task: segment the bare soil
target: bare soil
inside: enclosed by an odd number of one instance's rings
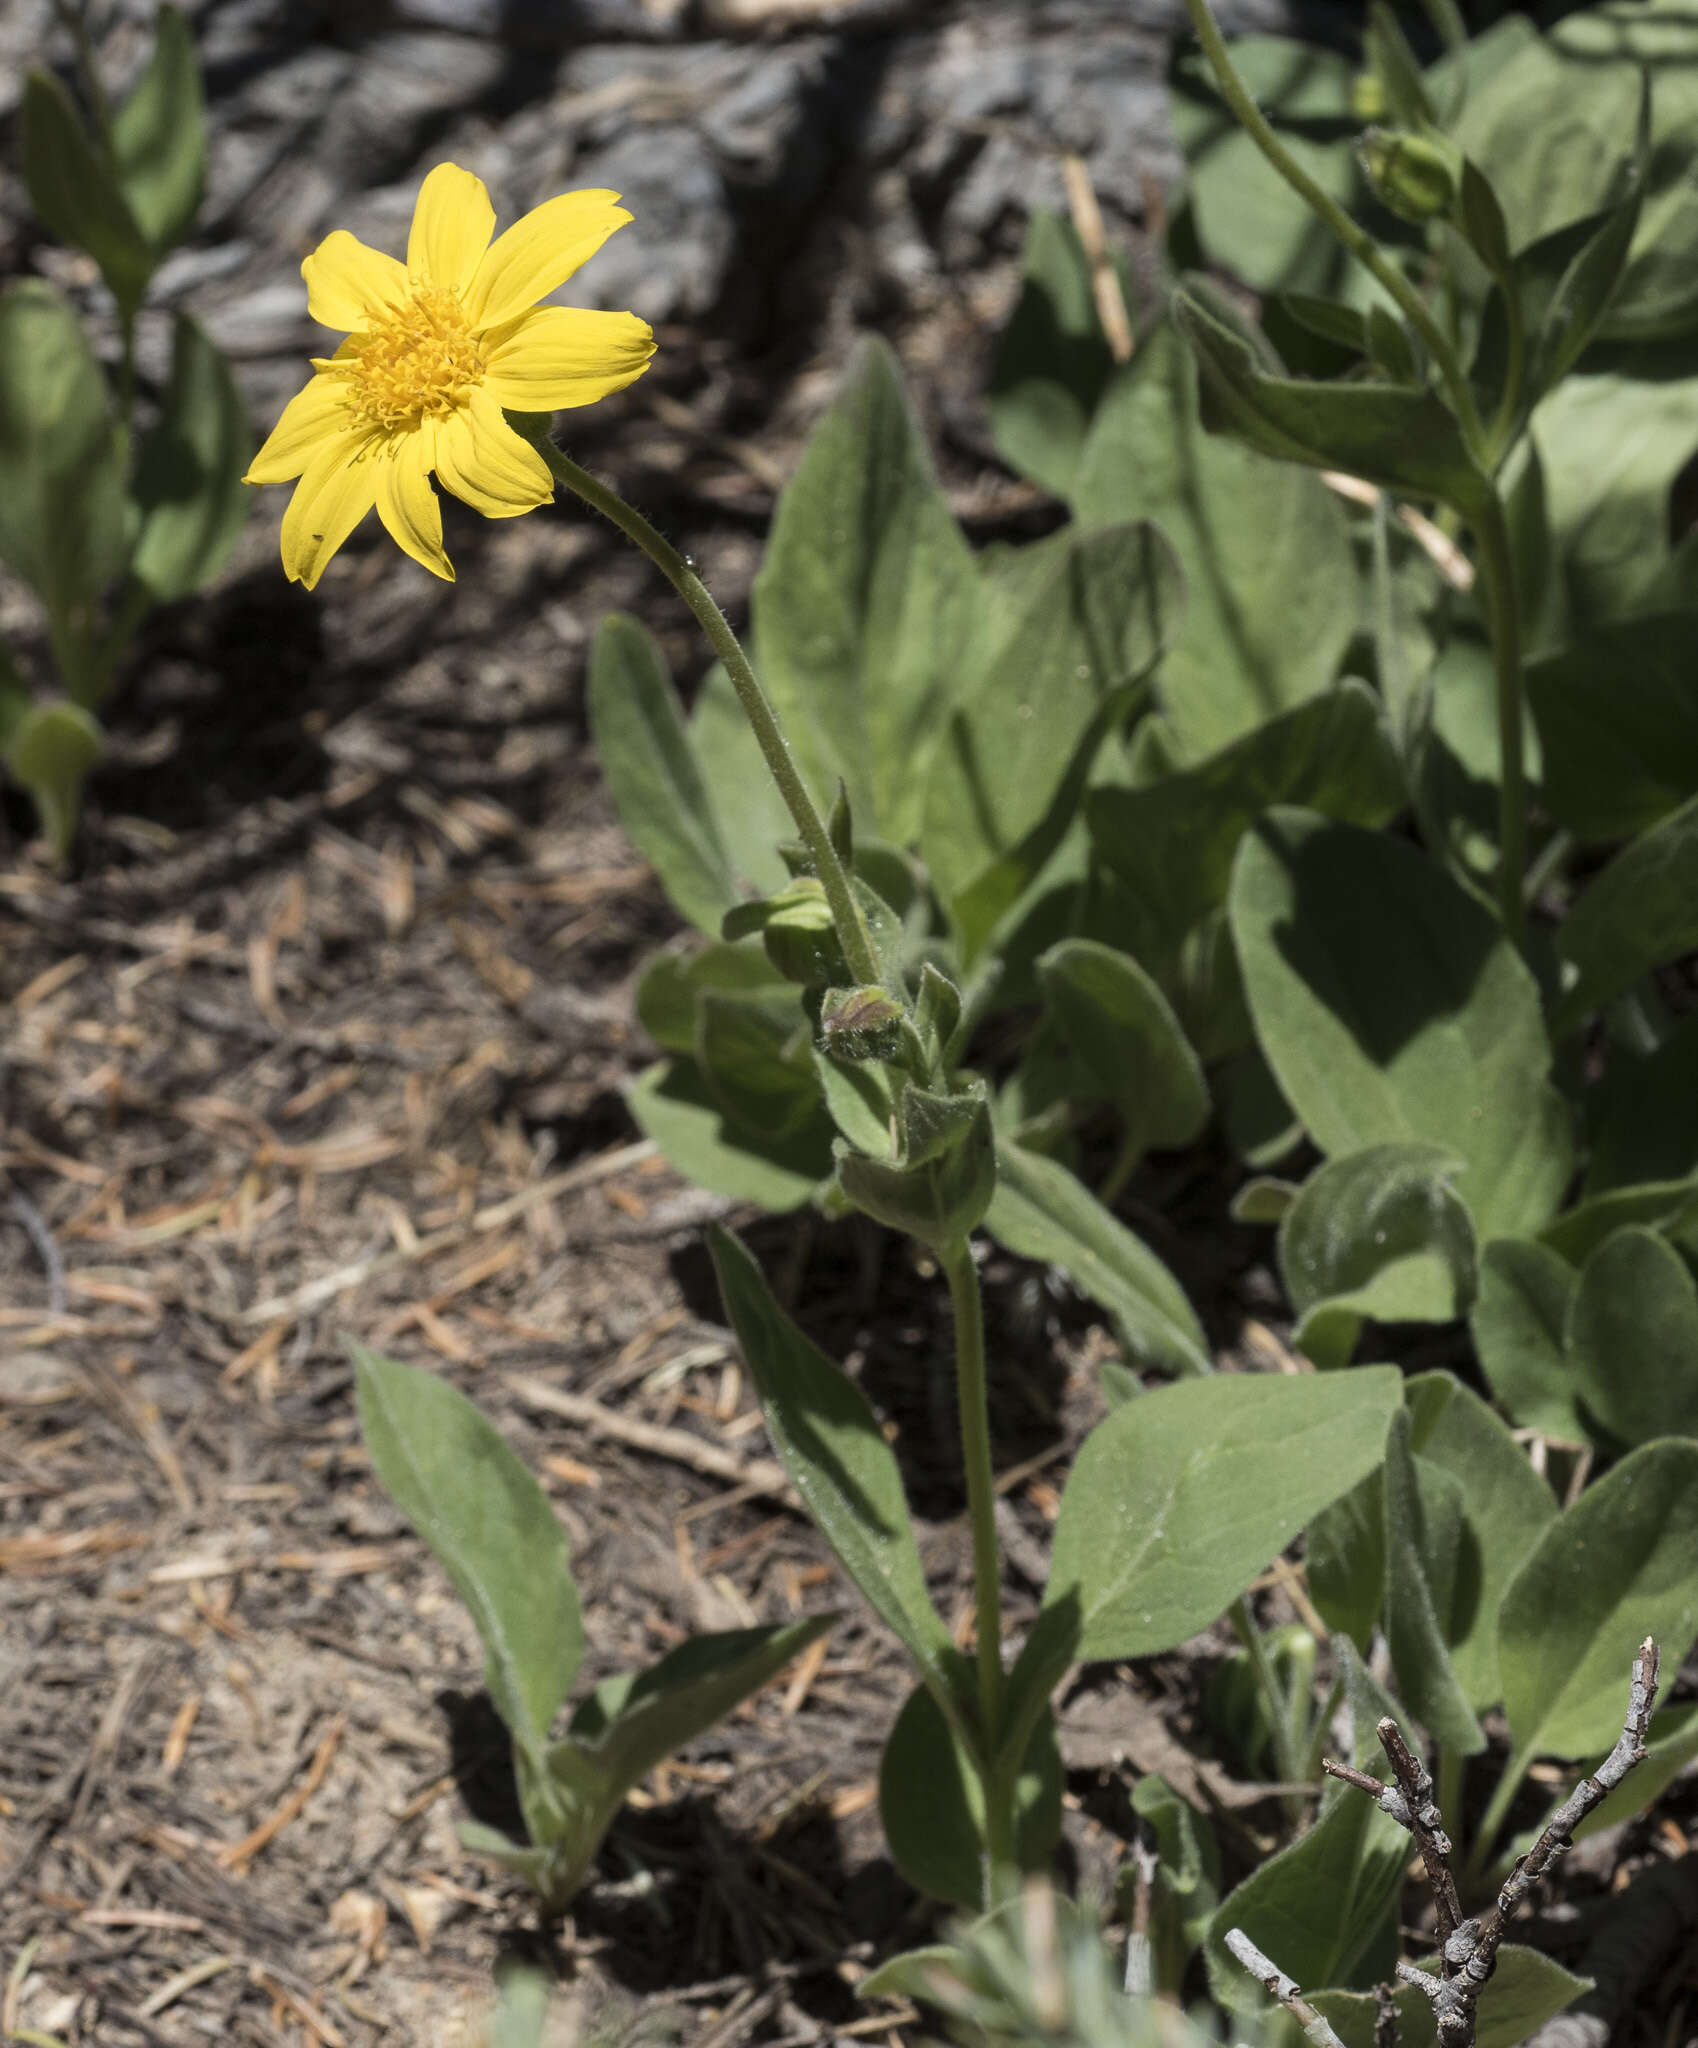
[[[743,1227],[787,1301],[890,1418],[942,1610],[966,1627],[969,1578],[941,1287],[889,1238],[866,1227],[748,1217],[681,1185],[634,1130],[621,1091],[652,1054],[631,1018],[634,974],[678,923],[617,824],[585,736],[583,650],[607,608],[640,610],[689,683],[704,665],[686,615],[611,533],[564,507],[497,527],[447,504],[452,589],[362,532],[309,598],[281,578],[272,492],[218,589],[151,621],[130,667],[72,871],[54,873],[8,795],[0,879],[0,2037],[92,2044],[481,2042],[499,1955],[543,1949],[562,1972],[560,2041],[804,2042],[909,2036],[913,2014],[856,2002],[857,1978],[938,1923],[885,1859],[875,1806],[878,1751],[909,1686],[897,1648],[847,1597],[816,1534],[774,1489],[767,1445],[699,1243],[710,1216]],[[353,1413],[348,1337],[442,1371],[480,1402],[547,1487],[572,1538],[590,1643],[585,1679],[652,1658],[688,1632],[842,1607],[825,1649],[647,1782],[563,1930],[539,1933],[525,1892],[459,1849],[458,1818],[515,1826],[513,1788],[472,1630],[435,1565],[372,1481]],[[774,494],[863,325],[897,340],[958,510],[977,539],[1037,533],[1059,515],[991,459],[979,404],[991,339],[1016,287],[1007,222],[904,295],[871,233],[881,216],[853,157],[774,256],[758,319],[730,280],[708,316],[663,327],[657,368],[628,396],[573,420],[573,444],[687,547],[740,616]],[[1139,1769],[1162,1769],[1216,1816],[1233,1855],[1265,1852],[1279,1811],[1194,1753],[1218,1634],[1147,1666],[1086,1675],[1069,1707],[1068,1856],[1075,1878],[1106,1890],[1133,1831],[1126,1789]],[[1090,1311],[1037,1271],[994,1257],[987,1268],[1012,1627],[1032,1612],[1065,1461],[1101,1408],[1094,1367],[1111,1345]],[[1278,1365],[1277,1300],[1260,1235],[1225,1223],[1226,1161],[1149,1168],[1126,1201],[1239,1363]],[[1691,1794],[1588,1870],[1542,1934],[1577,1954],[1590,1908],[1635,1862],[1686,1853]],[[1698,2022],[1698,1969],[1687,1950],[1620,2040],[1685,2040]],[[909,183],[942,222],[989,143],[956,154],[922,137]],[[291,386],[298,357],[255,346],[247,367],[260,419]],[[275,189],[259,183],[208,242],[213,251],[257,219],[277,252]],[[484,111],[497,124],[532,104],[509,78]],[[313,16],[294,53],[349,46]],[[1276,1619],[1296,1613],[1277,1583],[1261,1594]],[[0,592],[27,644],[28,606]],[[39,256],[13,221],[13,260]]]

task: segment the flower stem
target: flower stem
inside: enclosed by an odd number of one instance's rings
[[[1480,459],[1483,439],[1479,416],[1457,352],[1414,286],[1371,236],[1334,200],[1288,151],[1256,103],[1232,61],[1207,0],[1186,0],[1187,10],[1222,93],[1237,120],[1275,170],[1355,260],[1361,264],[1397,304],[1430,353],[1471,452]]]
[[[1478,564],[1494,661],[1500,749],[1500,809],[1498,895],[1503,927],[1511,942],[1519,946],[1524,936],[1527,805],[1524,765],[1520,618],[1508,529],[1501,499],[1494,489],[1471,516],[1478,550]]]
[[[775,711],[728,621],[690,563],[635,509],[544,437],[534,443],[556,480],[610,520],[652,560],[688,604],[725,669],[822,884],[849,970],[858,984],[875,984],[881,979],[868,927],[854,894],[848,874],[798,770]]]
[[[973,1545],[980,1713],[985,1754],[995,1755],[1000,1732],[1003,1674],[1001,1653],[1000,1564],[995,1518],[995,1490],[990,1441],[982,1305],[977,1272],[967,1238],[961,1238],[938,1255],[949,1287],[955,1326],[958,1407]],[[987,1811],[995,1806],[992,1786],[986,1785]]]

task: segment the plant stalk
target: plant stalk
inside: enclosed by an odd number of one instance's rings
[[[973,1546],[980,1717],[986,1757],[994,1756],[999,1744],[1003,1681],[1001,1648],[1000,1564],[995,1517],[995,1490],[990,1439],[982,1303],[976,1268],[967,1238],[961,1238],[938,1255],[949,1287],[955,1329],[958,1408]],[[998,1788],[986,1783],[987,1813],[993,1820]]]
[[[1457,352],[1416,288],[1366,231],[1332,198],[1289,152],[1267,120],[1234,65],[1207,0],[1186,0],[1187,11],[1222,93],[1237,120],[1275,170],[1355,260],[1361,264],[1396,303],[1427,348],[1471,452],[1483,464],[1483,435],[1477,409]]]
[[[1270,1721],[1277,1771],[1287,1785],[1304,1781],[1304,1760],[1294,1736],[1291,1707],[1269,1655],[1266,1642],[1250,1608],[1248,1595],[1240,1595],[1228,1610],[1228,1617],[1247,1652]],[[1301,1796],[1289,1793],[1282,1796],[1285,1809],[1294,1826],[1301,1821],[1303,1802]]]
[[[1525,876],[1527,861],[1527,799],[1524,762],[1521,631],[1510,539],[1501,499],[1494,489],[1472,518],[1495,674],[1500,754],[1500,788],[1498,898],[1505,935],[1519,948],[1525,935]]]
[[[881,979],[868,927],[824,822],[798,770],[775,711],[729,623],[690,563],[633,507],[545,438],[534,443],[557,481],[611,521],[649,557],[688,604],[725,669],[822,884],[850,972],[859,985],[875,984]]]

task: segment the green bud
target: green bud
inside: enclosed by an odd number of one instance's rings
[[[844,983],[849,978],[823,886],[815,877],[800,875],[765,900],[738,905],[722,919],[722,937],[733,942],[758,931],[769,958],[782,976],[805,987]]]
[[[1366,122],[1378,121],[1386,114],[1388,105],[1384,82],[1376,72],[1370,69],[1357,73],[1352,82],[1350,96],[1352,110],[1357,117]]]
[[[898,1051],[905,1014],[904,1007],[879,986],[868,986],[849,989],[833,988],[826,993],[821,1012],[822,1049],[838,1057],[858,1061],[891,1059]]]
[[[1358,141],[1357,152],[1363,171],[1380,202],[1398,217],[1417,225],[1450,212],[1457,194],[1457,160],[1455,152],[1437,140],[1403,131],[1369,128]]]

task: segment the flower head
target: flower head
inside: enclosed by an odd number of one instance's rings
[[[631,217],[610,190],[584,190],[549,199],[492,241],[495,214],[482,180],[448,162],[430,171],[415,206],[405,265],[338,229],[302,265],[313,319],[348,335],[331,359],[314,359],[314,377],[288,405],[245,476],[254,485],[299,479],[282,524],[282,557],[288,577],[312,589],[329,560],[372,506],[400,548],[437,575],[454,580],[442,542],[440,503],[428,476],[490,518],[513,517],[548,501],[555,485],[545,461],[504,418],[503,408],[534,414],[589,404],[626,386],[644,371],[655,349],[651,329],[632,314],[539,305]]]

